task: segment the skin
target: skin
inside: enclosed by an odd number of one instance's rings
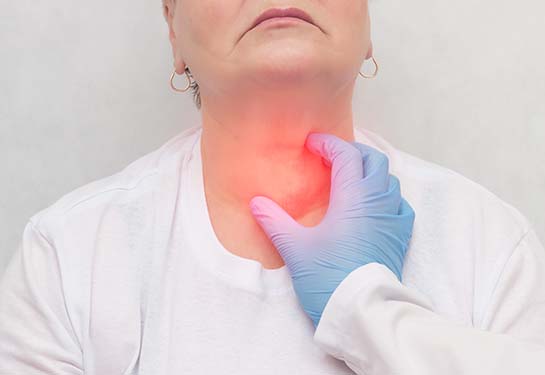
[[[347,141],[354,141],[352,114],[352,99],[355,82],[364,61],[372,56],[372,43],[370,39],[370,24],[367,0],[294,0],[290,2],[246,0],[168,0],[164,6],[176,72],[182,75],[187,64],[200,87],[202,123],[203,130],[201,144],[205,192],[210,218],[217,237],[227,250],[237,255],[258,261],[266,268],[277,268],[285,265],[283,260],[251,214],[248,203],[256,195],[266,196],[276,201],[301,224],[311,226],[319,223],[328,208],[331,171],[318,156],[310,153],[304,146],[307,135],[313,131],[333,134]],[[265,24],[249,30],[254,20],[265,10],[272,7],[298,7],[313,17],[315,25],[304,22],[280,22]]]

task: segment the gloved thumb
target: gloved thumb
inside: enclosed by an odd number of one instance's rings
[[[260,226],[280,253],[281,256],[288,255],[282,253],[286,247],[285,246],[297,231],[304,227],[291,217],[285,210],[272,200],[263,196],[255,196],[250,201],[250,208],[254,217]]]

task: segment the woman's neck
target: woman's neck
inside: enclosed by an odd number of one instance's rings
[[[330,115],[319,113],[315,116],[305,115],[291,118],[278,116],[273,119],[267,117],[258,122],[241,121],[236,123],[219,122],[203,111],[203,131],[201,141],[204,180],[207,197],[227,209],[241,210],[250,213],[248,205],[251,198],[257,195],[262,195],[274,200],[296,219],[302,219],[312,212],[328,206],[331,174],[330,169],[322,163],[321,157],[311,153],[305,146],[306,136],[312,132],[321,132],[333,134],[347,141],[354,141],[351,111],[347,111],[344,117],[329,111]]]
[[[325,90],[315,90],[315,94],[324,93],[321,99],[303,93],[299,95],[277,94],[268,91],[258,96],[235,97],[227,95],[220,100],[214,100],[204,95],[202,108],[203,124],[201,151],[205,194],[211,223],[218,239],[227,250],[242,257],[257,260],[266,268],[277,268],[285,263],[256,221],[249,208],[249,201],[256,195],[265,196],[273,200],[302,225],[309,226],[317,225],[326,213],[329,202],[331,169],[323,164],[320,156],[311,153],[304,145],[309,132],[320,132],[333,134],[347,141],[354,141],[352,118],[351,97],[352,90],[349,86],[342,94],[329,91],[326,99]],[[241,112],[233,108],[245,108]],[[230,97],[235,102],[228,102]]]

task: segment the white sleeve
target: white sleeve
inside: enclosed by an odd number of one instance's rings
[[[486,315],[481,328],[468,327],[447,320],[432,311],[431,305],[424,295],[401,284],[385,266],[375,263],[365,265],[353,271],[341,283],[328,301],[314,335],[315,342],[328,353],[344,361],[352,370],[361,375],[409,374],[422,375],[477,374],[482,375],[545,374],[545,252],[534,230],[529,230],[520,242],[505,266],[497,285],[491,293]]]
[[[61,274],[55,249],[30,221],[24,229],[22,240],[19,247],[13,255],[0,281],[0,374],[46,374],[50,375],[83,374],[82,363],[82,353],[66,310]]]

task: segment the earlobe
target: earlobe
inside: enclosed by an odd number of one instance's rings
[[[373,55],[373,45],[371,40],[369,48],[367,53],[366,60],[372,57]]]
[[[176,55],[175,53],[174,59],[174,63],[173,65],[176,72],[176,73],[180,75],[183,74],[186,68],[186,64],[184,62],[181,58],[176,57]]]

